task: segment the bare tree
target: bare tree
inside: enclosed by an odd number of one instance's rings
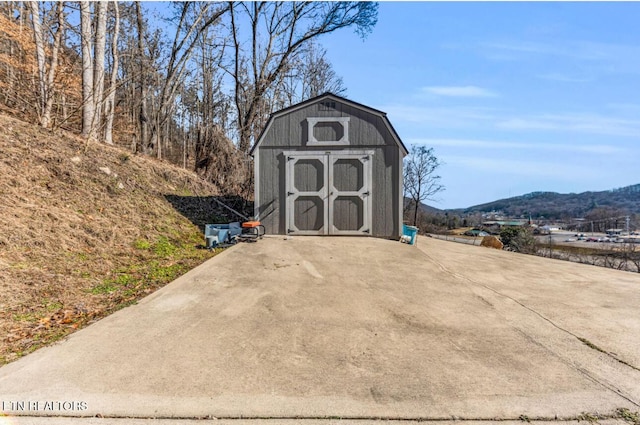
[[[27,3],[30,10],[36,49],[35,48],[38,73],[39,99],[39,114],[42,116],[46,99],[46,84],[45,53],[45,43],[43,35],[42,25],[40,15],[39,2],[31,1]]]
[[[26,119],[30,119],[32,113],[38,118],[40,106],[39,89],[32,84],[39,79],[32,76],[33,69],[38,69],[35,50],[34,31],[26,31],[28,22],[29,10],[26,2],[4,2],[0,4],[6,10],[0,17],[0,61],[3,65],[0,74],[0,88],[4,105],[20,113]]]
[[[165,77],[161,85],[157,109],[154,114],[155,122],[152,128],[154,141],[158,158],[162,156],[161,144],[162,136],[161,131],[169,122],[175,107],[175,98],[184,80],[189,60],[200,37],[209,27],[219,22],[220,17],[228,11],[228,5],[220,6],[214,3],[206,2],[186,2],[175,4],[178,11],[179,18],[167,64]]]
[[[318,36],[351,26],[362,36],[369,32],[377,21],[377,4],[362,2],[176,2],[164,28],[153,28],[143,2],[18,2],[0,3],[0,25],[10,28],[0,33],[0,100],[30,120],[77,130],[88,140],[103,140],[107,143],[122,141],[128,136],[134,151],[168,159],[184,166],[201,164],[208,179],[230,184],[230,180],[216,175],[216,170],[235,176],[235,187],[242,185],[244,194],[248,194],[252,185],[248,150],[272,112],[325,91],[343,92],[343,82],[334,72],[324,50],[317,42]]]
[[[41,125],[46,128],[50,126],[54,97],[54,86],[58,64],[58,57],[62,47],[65,28],[64,6],[64,2],[59,2],[57,5],[57,29],[55,33],[50,63],[47,77],[45,106],[43,114],[43,118]]]
[[[291,59],[297,54],[311,41],[322,35],[341,29],[354,26],[361,36],[365,36],[377,23],[377,4],[366,2],[229,2],[231,22],[233,66],[230,70],[234,85],[234,99],[240,152],[247,153],[262,127],[264,114],[270,114],[271,110],[265,110],[264,100],[268,92],[291,64]],[[249,31],[244,37],[239,22],[243,19],[247,20]],[[247,40],[247,46],[243,46],[243,40]]]
[[[289,65],[283,70],[282,75],[274,84],[272,99],[269,103],[274,109],[281,109],[328,92],[340,95],[344,95],[346,91],[342,78],[337,75],[326,56],[327,50],[312,40],[301,52],[292,58]]]
[[[107,1],[93,2],[84,2],[80,2],[81,22],[82,81],[83,102],[82,107],[82,136],[89,140],[97,140],[102,122],[102,109],[104,101],[103,95],[104,91],[106,37]],[[92,5],[94,6],[94,14],[91,10]]]
[[[444,190],[444,186],[440,183],[441,177],[435,174],[436,171],[442,164],[439,159],[435,156],[433,149],[414,145],[409,156],[404,160],[404,194],[409,196],[411,203],[414,209],[413,220],[415,226],[418,220],[418,213],[421,203],[427,200],[435,200],[433,196]]]
[[[92,50],[93,44],[92,40],[93,36],[92,28],[91,3],[82,1],[84,2],[80,2],[81,14],[81,41],[82,63],[82,101],[82,137],[89,139],[96,136],[93,125],[93,121],[95,113],[95,106],[93,92],[93,77],[94,79]]]
[[[113,126],[115,115],[115,106],[117,82],[119,63],[118,39],[120,28],[120,19],[118,1],[111,2],[114,9],[114,26],[111,32],[112,36],[111,43],[111,56],[112,60],[111,67],[111,73],[109,85],[109,90],[105,100],[104,109],[105,124],[104,141],[108,144],[113,144]]]
[[[99,1],[96,5],[96,20],[93,73],[94,71],[93,84],[93,94],[94,116],[92,119],[92,138],[97,138],[102,125],[104,101],[105,69],[106,37],[107,5],[108,7],[108,1]]]
[[[191,130],[197,130],[194,142],[194,158],[195,170],[208,180],[215,183],[221,190],[228,193],[234,191],[240,182],[238,174],[239,165],[237,150],[232,142],[225,134],[224,130],[228,124],[230,100],[223,92],[223,76],[220,70],[223,59],[224,49],[216,48],[216,41],[217,35],[214,29],[202,33],[198,42],[199,50],[196,56],[199,72],[197,78],[193,79],[194,85],[188,90],[190,99],[183,97],[183,107],[191,112]]]
[[[327,50],[315,43],[311,43],[303,56],[301,77],[300,80],[302,85],[301,90],[301,101],[318,96],[326,92],[343,95],[346,91],[342,78],[336,74],[331,64],[326,57]]]
[[[34,36],[36,59],[38,71],[38,114],[41,127],[49,128],[51,121],[51,115],[54,98],[54,85],[59,53],[61,49],[65,22],[63,8],[64,10],[64,2],[59,2],[56,6],[56,21],[49,25],[43,25],[43,21],[41,20],[39,2],[35,1],[27,2],[31,14],[31,18]],[[54,33],[54,39],[52,49],[47,71],[47,59],[46,51],[48,47],[44,33],[49,31],[53,32],[53,25],[57,27]]]
[[[147,153],[147,135],[148,131],[147,106],[147,98],[148,86],[146,83],[147,76],[145,71],[147,65],[144,39],[145,29],[145,22],[142,16],[142,8],[139,0],[135,4],[136,19],[137,39],[137,50],[136,54],[139,67],[137,71],[137,76],[136,80],[139,88],[139,102],[136,116],[139,129],[138,136],[138,140],[133,150],[135,152],[142,152]]]

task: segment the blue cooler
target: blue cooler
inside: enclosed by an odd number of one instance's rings
[[[220,244],[229,243],[233,242],[236,237],[241,234],[242,227],[239,222],[235,222],[227,224],[205,224],[205,243],[207,248],[214,248]]]
[[[405,224],[403,224],[403,236],[406,236],[410,238],[409,244],[414,246],[417,236],[418,228],[414,226],[410,226]]]

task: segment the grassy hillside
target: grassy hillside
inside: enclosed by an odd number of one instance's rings
[[[228,221],[213,200],[218,190],[194,174],[156,160],[136,156],[119,149],[97,144],[87,144],[73,135],[51,132],[0,114],[0,339],[0,365],[61,337],[146,295],[215,254],[201,247],[203,240],[200,226],[207,222]]]

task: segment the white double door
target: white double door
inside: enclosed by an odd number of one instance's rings
[[[288,234],[313,235],[369,235],[371,231],[371,209],[372,151],[338,151],[336,152],[303,152],[285,153],[286,165],[286,228]]]

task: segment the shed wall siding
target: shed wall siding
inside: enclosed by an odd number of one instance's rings
[[[259,218],[261,222],[265,227],[265,231],[269,234],[284,234],[285,218],[284,214],[286,210],[285,200],[285,185],[286,167],[283,160],[282,149],[276,148],[261,148],[258,151],[258,157],[260,162],[259,173],[259,187],[260,193]]]
[[[400,219],[397,207],[399,203],[398,185],[398,152],[397,148],[390,146],[386,146],[376,149],[374,155],[372,196],[373,234],[376,236],[399,237],[400,233],[399,225]]]

